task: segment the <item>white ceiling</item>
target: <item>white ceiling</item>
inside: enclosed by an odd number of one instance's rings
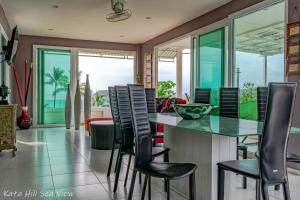
[[[111,13],[110,0],[0,0],[5,12],[11,27],[18,25],[20,34],[69,38],[91,40],[136,43],[141,43],[169,30],[190,20],[220,6],[232,0],[126,0],[126,8],[131,9],[132,13],[132,17],[125,21],[114,23],[107,22],[105,18],[107,13]],[[60,7],[56,9],[51,6],[57,5]],[[152,17],[148,21],[146,17]],[[51,32],[49,29],[53,29]]]

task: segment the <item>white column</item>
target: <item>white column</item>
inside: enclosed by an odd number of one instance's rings
[[[176,59],[176,95],[178,98],[182,98],[182,71],[183,73],[182,68],[182,48],[177,48]]]
[[[267,65],[268,65],[267,61],[267,57],[265,54],[263,57],[264,66],[263,64],[263,68],[264,72],[263,70],[264,76],[264,86],[268,85],[267,84]]]

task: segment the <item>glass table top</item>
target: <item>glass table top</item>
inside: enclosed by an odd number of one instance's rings
[[[257,136],[262,134],[262,128],[264,123],[256,121],[241,119],[229,118],[217,116],[209,115],[203,117],[203,118],[195,120],[185,120],[178,116],[174,113],[153,113],[149,114],[149,118],[150,122],[156,123],[160,123],[169,126],[189,130],[195,131],[201,133],[220,135],[232,137]],[[293,127],[290,132],[293,134],[300,134],[300,128]]]

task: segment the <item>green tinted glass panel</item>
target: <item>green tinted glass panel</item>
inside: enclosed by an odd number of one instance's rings
[[[211,103],[214,105],[219,105],[219,88],[223,86],[224,82],[223,78],[224,64],[224,32],[224,28],[222,28],[203,35],[200,35],[199,40],[199,47],[200,45],[199,54],[200,52],[199,61],[199,88],[211,88],[212,92]]]
[[[3,81],[6,82],[6,62],[2,61],[1,63],[1,71],[0,73],[1,75],[0,79],[1,85]],[[3,36],[2,34],[1,37],[1,44],[0,46],[2,46],[6,44],[6,41],[4,37]],[[2,60],[4,59],[4,56],[2,56],[1,59]]]
[[[64,124],[65,120],[64,119],[65,97],[66,99],[67,86],[70,82],[70,69],[71,55],[70,51],[57,50],[43,49],[39,49],[38,56],[39,60],[38,73],[38,124]]]
[[[194,72],[193,74],[194,82],[194,87],[198,87],[197,86],[195,83],[196,83],[197,75],[197,39],[195,36],[193,39],[193,68]]]

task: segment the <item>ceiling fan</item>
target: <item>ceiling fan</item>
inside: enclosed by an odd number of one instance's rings
[[[114,12],[107,15],[106,17],[107,21],[112,22],[116,22],[125,20],[132,16],[130,9],[124,9],[124,4],[125,4],[124,0],[111,0],[111,5],[112,9]]]

